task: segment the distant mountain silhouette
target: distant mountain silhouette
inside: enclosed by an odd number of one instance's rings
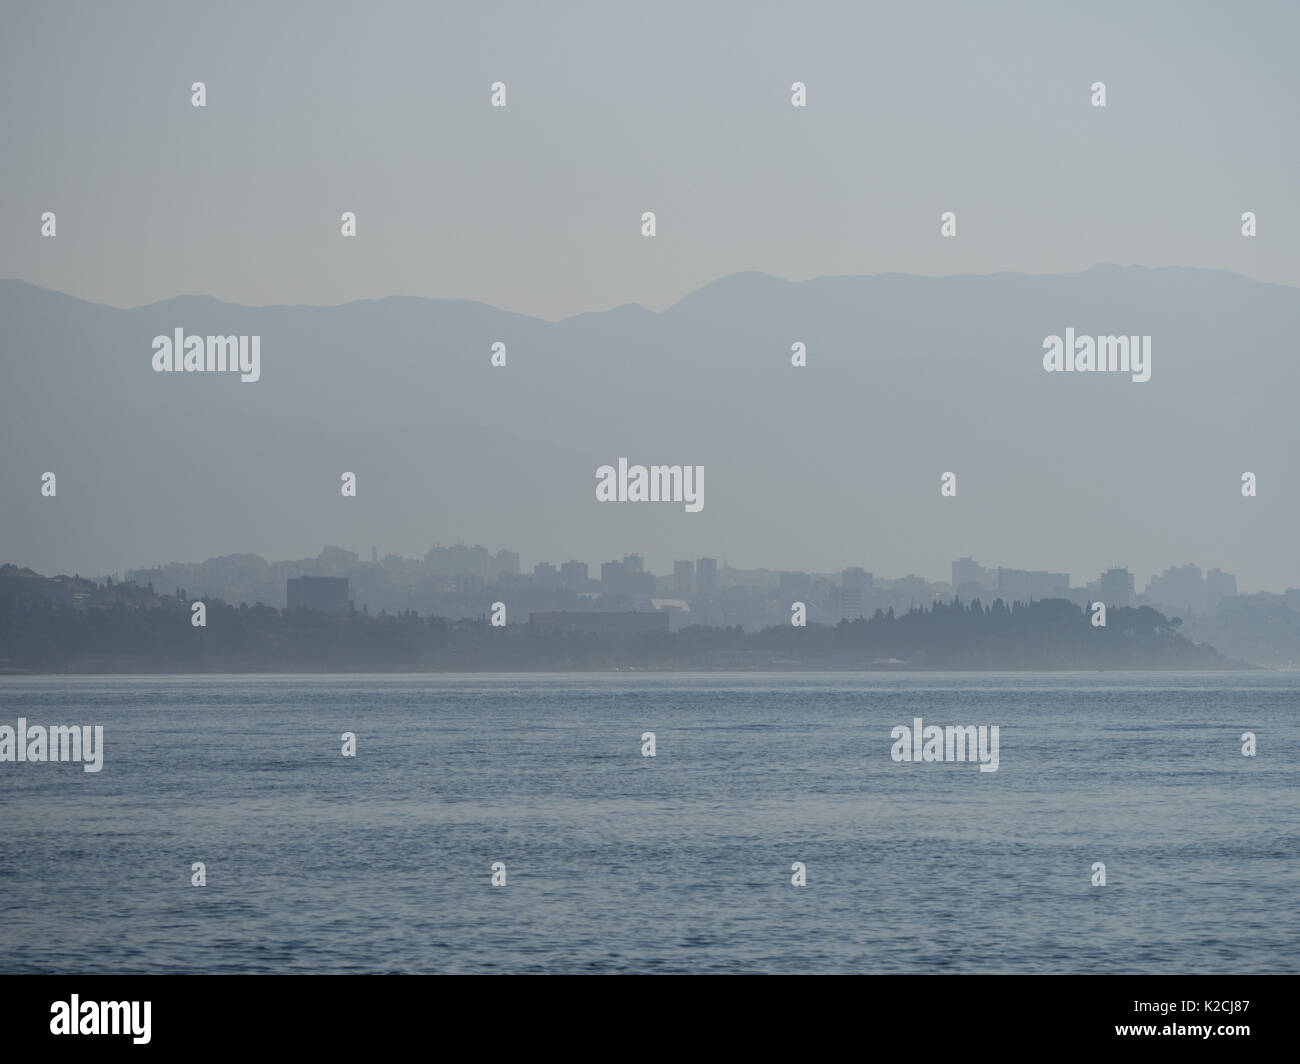
[[[719,556],[736,564],[832,571],[856,563],[882,574],[945,574],[950,559],[969,553],[993,563],[1071,571],[1077,584],[1117,561],[1143,574],[1183,557],[1235,571],[1244,587],[1300,585],[1297,395],[1300,291],[1217,271],[1101,266],[1073,275],[823,277],[797,284],[750,272],[719,279],[659,314],[634,304],[551,323],[468,302],[395,298],[329,307],[242,307],[190,295],[127,311],[96,305],[11,280],[0,282],[3,358],[0,538],[8,559],[45,571],[105,572],[246,550],[292,558],[331,543],[419,554],[433,542],[516,542],[523,528],[540,558],[608,558],[639,550],[659,572],[675,557]],[[706,508],[595,502],[595,468],[625,455],[634,461],[703,464],[707,470]],[[1152,334],[1153,379],[1139,385],[1118,374],[1045,374],[1041,364],[1043,338],[1071,326],[1081,334]],[[151,372],[151,339],[180,327],[190,333],[261,335],[261,380]],[[1258,474],[1260,497],[1244,501],[1237,487],[1243,470]],[[958,498],[940,499],[939,475],[958,473]],[[341,472],[358,473],[357,499],[339,497]],[[58,498],[40,497],[40,473],[58,473]],[[490,344],[507,344],[508,367],[490,367]],[[807,344],[808,367],[791,368],[790,345]]]

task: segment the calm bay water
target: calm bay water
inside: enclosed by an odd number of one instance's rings
[[[832,674],[19,678],[0,678],[0,724],[103,724],[106,754],[98,775],[73,764],[0,764],[0,972],[621,972],[1300,972],[1299,674]],[[1000,769],[982,774],[974,764],[895,764],[890,729],[921,716],[927,724],[999,724]],[[342,732],[357,733],[357,758],[340,756]],[[1257,733],[1259,757],[1242,757],[1240,735]],[[506,862],[508,885],[489,886],[492,862]],[[656,733],[658,757],[641,757],[642,732]],[[1108,886],[1090,885],[1092,862],[1106,862]],[[206,862],[207,886],[190,886],[193,861]],[[792,862],[806,863],[808,886],[791,886]]]

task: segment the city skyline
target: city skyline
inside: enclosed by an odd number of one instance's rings
[[[657,579],[645,595],[671,590],[689,594],[717,586],[717,574],[767,575],[780,584],[780,577],[799,576],[852,586],[857,575],[882,585],[919,580],[957,592],[965,585],[978,584],[985,590],[1023,585],[1027,592],[1016,601],[1050,597],[1055,590],[1077,591],[1095,586],[1109,574],[1125,573],[1131,599],[1151,597],[1153,587],[1170,588],[1182,580],[1200,580],[1217,589],[1219,597],[1256,593],[1281,594],[1292,587],[1239,588],[1235,574],[1217,567],[1202,567],[1194,561],[1172,562],[1148,575],[1144,585],[1139,573],[1118,562],[1100,571],[1094,579],[1077,582],[1074,572],[1028,569],[1010,565],[984,565],[967,554],[950,562],[948,579],[912,572],[891,575],[854,565],[829,570],[730,565],[726,559],[709,556],[674,560],[666,566],[648,567],[643,553],[632,551],[604,561],[547,558],[528,564],[523,553],[504,546],[495,550],[480,544],[435,544],[421,556],[408,556],[371,546],[369,553],[336,544],[326,544],[318,554],[268,560],[255,552],[244,551],[187,561],[173,559],[148,566],[121,567],[102,573],[59,572],[41,575],[84,575],[92,579],[140,582],[139,575],[171,569],[196,569],[241,559],[255,559],[273,569],[309,565],[333,556],[347,555],[355,565],[423,565],[432,573],[447,576],[480,576],[489,585],[503,576],[536,580],[539,587],[590,592],[602,587],[608,593],[639,593],[623,589],[608,591],[609,578],[620,579],[619,568]],[[711,566],[712,574],[704,585],[696,583],[700,563]],[[476,565],[458,568],[457,560],[475,557]],[[1171,605],[1181,601],[1178,595],[1159,600]],[[33,568],[11,559],[6,563],[27,569]]]
[[[1120,611],[1121,631],[1180,632],[1188,654],[1225,652],[1230,660],[1271,668],[1294,668],[1300,657],[1300,591],[1239,593],[1232,574],[1191,564],[1167,567],[1139,591],[1130,571],[1117,567],[1075,584],[1068,573],[984,567],[967,555],[951,563],[951,581],[932,582],[916,575],[888,578],[854,566],[832,574],[717,568],[716,559],[677,560],[671,573],[655,574],[636,553],[595,567],[576,561],[521,566],[519,552],[458,545],[432,548],[420,559],[371,553],[372,561],[340,547],[327,547],[315,558],[270,562],[249,553],[127,572],[126,579],[42,575],[10,564],[0,565],[0,606],[31,612],[32,623],[132,630],[167,622],[130,619],[136,613],[186,614],[211,610],[237,630],[264,623],[268,611],[288,622],[303,609],[345,620],[411,623],[422,617],[438,631],[477,631],[476,624],[603,636],[652,632],[683,636],[697,651],[709,644],[711,631],[734,648],[736,637],[863,621],[882,634],[895,618],[927,628],[939,639],[946,618],[1009,617],[1012,610],[1028,609],[1052,631],[1055,624],[1076,625],[1102,608]],[[772,635],[762,652],[780,666],[782,636]],[[1003,658],[968,658],[982,667],[1031,659]],[[1084,662],[1059,647],[1058,664]],[[231,653],[243,637],[232,634]]]
[[[282,569],[312,565],[323,561],[330,565],[424,566],[429,573],[447,577],[478,577],[487,586],[503,580],[531,580],[541,589],[649,596],[670,590],[690,595],[718,588],[718,573],[767,577],[779,587],[783,577],[801,577],[849,586],[884,587],[901,582],[922,580],[927,585],[951,588],[954,593],[970,583],[995,591],[1009,602],[1051,597],[1057,590],[1076,591],[1104,585],[1108,575],[1126,581],[1127,591],[1122,591],[1123,584],[1111,584],[1114,600],[1151,598],[1154,588],[1174,588],[1182,581],[1184,589],[1159,601],[1176,606],[1187,594],[1187,581],[1200,580],[1220,598],[1253,593],[1280,594],[1292,588],[1240,589],[1233,573],[1193,562],[1172,563],[1149,575],[1144,585],[1124,564],[1111,565],[1091,579],[1072,580],[1072,573],[983,564],[967,555],[952,561],[948,580],[914,573],[887,575],[855,565],[828,571],[762,567],[752,568],[730,566],[725,560],[707,556],[692,559],[676,559],[661,572],[646,565],[644,556],[636,551],[598,563],[576,559],[544,559],[527,566],[522,553],[503,546],[494,551],[480,544],[435,544],[421,557],[410,557],[372,547],[369,554],[336,545],[327,545],[315,556],[269,560],[248,551],[188,562],[170,561],[153,566],[121,569],[94,577],[141,582],[142,575],[172,569],[193,569],[252,558],[270,567]],[[615,583],[633,575],[653,577],[656,582],[641,589],[635,583],[620,587]],[[700,564],[709,566],[710,576],[699,584]],[[1002,593],[1008,585],[1026,590],[1025,595]]]

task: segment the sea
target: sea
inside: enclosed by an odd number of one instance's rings
[[[8,973],[1267,973],[1300,971],[1300,673],[697,673],[98,676],[0,677],[0,724],[103,726],[103,770],[72,763],[0,762],[0,971]],[[998,770],[981,772],[977,762],[896,762],[894,728],[923,724],[998,726]],[[355,756],[343,756],[345,732],[355,736]]]

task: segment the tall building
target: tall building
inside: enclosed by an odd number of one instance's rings
[[[1159,575],[1151,577],[1144,594],[1147,602],[1159,608],[1180,613],[1213,615],[1222,599],[1235,596],[1237,592],[1235,576],[1214,568],[1203,575],[1197,565],[1189,564],[1184,566],[1170,567]]]
[[[461,544],[450,548],[440,547],[433,547],[425,554],[425,562],[429,571],[440,575],[455,576],[476,576],[486,580],[490,574],[491,556],[486,548],[477,545],[471,548]]]
[[[851,567],[843,570],[841,576],[841,585],[831,589],[830,596],[831,615],[837,620],[847,620],[852,621],[865,616],[866,599],[873,587],[873,574],[860,567]]]
[[[1098,583],[1102,601],[1108,605],[1121,606],[1131,606],[1134,593],[1134,576],[1124,567],[1112,567],[1102,574]]]
[[[965,584],[975,584],[984,587],[991,587],[988,569],[970,557],[964,557],[951,563],[951,582],[954,590]]]
[[[778,587],[781,595],[786,598],[806,596],[810,587],[810,578],[807,573],[797,572],[782,572],[778,579]]]
[[[697,560],[695,570],[697,592],[702,594],[711,592],[716,589],[717,575],[717,559],[705,557]]]
[[[1184,566],[1169,567],[1161,574],[1150,579],[1144,594],[1148,602],[1174,610],[1197,614],[1204,612],[1205,582],[1200,568],[1192,563]]]
[[[673,592],[680,597],[688,597],[694,594],[695,574],[694,563],[689,560],[679,560],[674,562],[673,573]]]
[[[997,570],[997,594],[1005,603],[1037,601],[1045,598],[1068,597],[1069,574],[1008,569],[1000,566]]]
[[[561,579],[564,589],[573,592],[586,592],[589,579],[588,572],[588,564],[581,562],[572,559],[561,566]]]
[[[1216,611],[1221,599],[1237,596],[1237,583],[1234,575],[1224,572],[1216,568],[1209,570],[1206,574],[1206,606],[1207,612],[1212,613]]]
[[[535,565],[533,571],[533,579],[535,587],[542,590],[557,590],[561,587],[560,573],[556,566],[550,563],[543,562]]]
[[[347,613],[350,608],[350,592],[348,578],[305,576],[287,579],[286,592],[288,610],[295,611],[302,608],[327,613]]]
[[[860,567],[853,567],[842,570],[842,584],[845,588],[849,588],[864,592],[869,591],[873,584],[873,574]]]
[[[618,561],[611,561],[601,564],[601,588],[604,594],[612,595],[630,594],[630,583],[625,564]]]
[[[844,620],[853,621],[865,616],[864,610],[863,589],[844,585],[831,588],[831,608],[836,620]]]

